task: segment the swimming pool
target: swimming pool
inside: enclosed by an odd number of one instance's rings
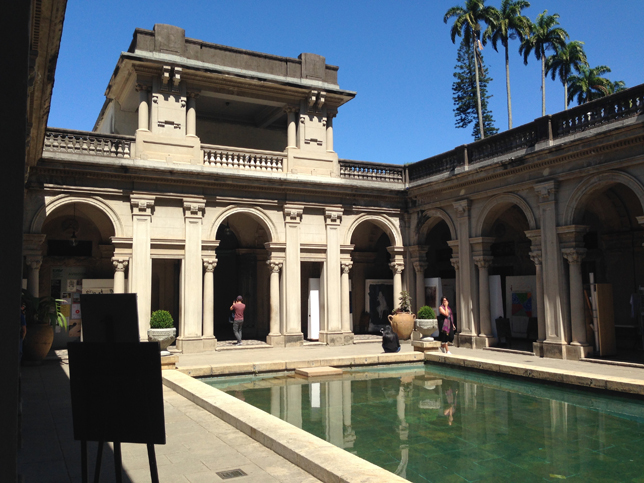
[[[311,381],[287,374],[270,377],[245,376],[207,379],[203,381],[413,482],[440,481],[559,481],[563,479],[581,481],[642,481],[644,470],[644,402],[636,399],[495,376],[442,366],[416,365],[377,367],[345,371],[342,377]]]

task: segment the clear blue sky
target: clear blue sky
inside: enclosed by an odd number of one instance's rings
[[[358,92],[356,98],[341,108],[334,124],[335,148],[340,158],[400,164],[418,161],[472,141],[471,128],[455,129],[451,86],[458,47],[450,41],[450,24],[443,24],[444,14],[451,6],[464,5],[464,0],[352,0],[316,2],[304,0],[230,0],[136,1],[112,0],[108,2],[69,0],[65,20],[49,121],[49,126],[91,131],[103,103],[105,89],[121,52],[127,50],[135,28],[152,29],[156,22],[184,27],[187,37],[282,56],[297,57],[302,51],[325,55],[327,63],[341,67],[338,74],[340,88]],[[561,26],[568,31],[571,40],[583,41],[591,67],[606,65],[612,69],[610,80],[623,80],[629,88],[644,82],[644,30],[642,24],[643,0],[531,0],[531,7],[523,12],[533,20],[544,10],[559,14]],[[541,117],[540,64],[533,56],[526,67],[518,53],[519,43],[515,41],[510,44],[510,67],[514,127]],[[504,59],[501,45],[497,54],[489,44],[482,53],[493,80],[489,87],[491,107],[496,125],[502,131],[507,129]],[[546,85],[547,114],[563,110],[563,85],[548,78]],[[486,4],[500,7],[501,0],[488,0]]]

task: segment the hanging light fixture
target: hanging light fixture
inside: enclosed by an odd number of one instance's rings
[[[76,247],[78,243],[78,240],[76,236],[76,229],[78,225],[76,218],[75,202],[74,204],[74,218],[72,226],[72,234],[70,238],[70,243],[72,247]]]
[[[224,227],[224,235],[226,236],[230,236],[232,233],[232,231],[229,225],[229,223],[227,219],[226,224]]]

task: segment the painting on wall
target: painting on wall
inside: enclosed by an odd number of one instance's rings
[[[512,309],[511,316],[532,317],[532,292],[512,292]]]
[[[389,325],[388,317],[394,308],[393,285],[393,280],[385,280],[367,279],[365,282],[365,305],[369,313],[369,327],[368,331],[371,333],[379,333],[380,328]]]
[[[425,286],[425,298],[424,303],[420,306],[425,305],[433,308],[435,311],[438,305],[438,287],[435,285],[431,286]]]

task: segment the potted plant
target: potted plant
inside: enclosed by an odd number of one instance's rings
[[[436,315],[432,307],[426,306],[422,306],[418,311],[417,318],[415,322],[415,328],[421,335],[421,339],[429,338],[429,340],[433,340],[430,335],[438,329],[438,321]]]
[[[61,305],[65,301],[50,296],[36,297],[25,290],[22,291],[22,303],[25,307],[25,316],[27,323],[27,331],[26,336],[23,342],[23,358],[28,361],[42,361],[48,354],[53,342],[54,336],[54,327],[60,327],[67,330],[68,326],[66,317],[61,313]]]
[[[388,318],[393,330],[401,340],[405,340],[409,339],[414,327],[415,314],[411,314],[411,297],[408,291],[404,290],[400,292],[399,305],[392,315],[389,315]]]
[[[176,338],[176,329],[174,326],[174,321],[170,313],[165,310],[158,310],[151,313],[150,324],[150,329],[148,329],[148,341],[153,342],[159,342],[162,353],[167,352],[163,355],[169,354],[166,349]]]

